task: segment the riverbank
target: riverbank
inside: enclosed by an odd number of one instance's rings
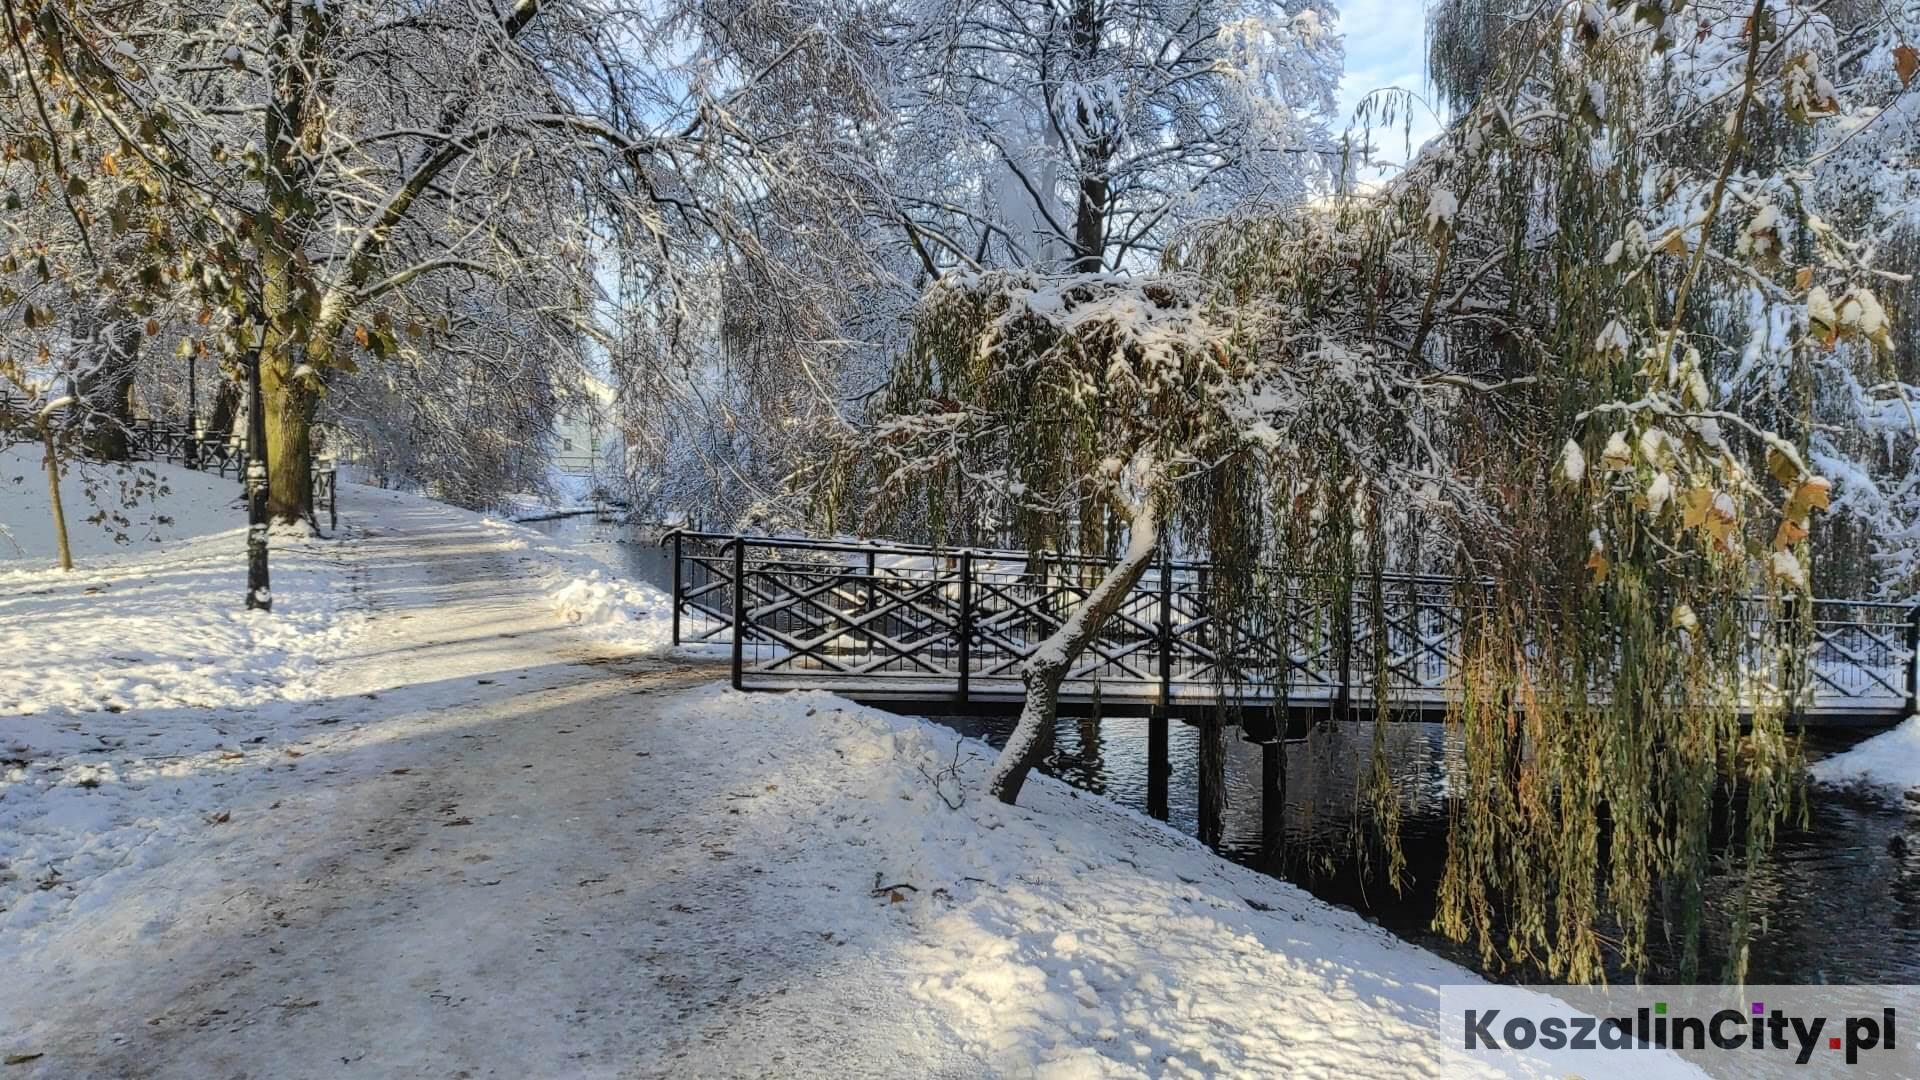
[[[983,798],[986,748],[925,722],[870,711],[825,695],[747,696],[714,687],[715,672],[613,646],[555,615],[543,558],[516,529],[405,495],[344,486],[336,582],[355,582],[340,616],[363,624],[315,655],[315,673],[296,696],[204,709],[45,712],[66,743],[14,738],[0,786],[0,853],[10,877],[0,948],[0,1054],[26,1059],[8,1075],[503,1076],[800,1075],[1464,1075],[1480,1070],[1439,1037],[1436,987],[1475,977],[1289,885],[1223,861],[1167,827],[1039,777],[1014,809]],[[174,606],[182,588],[227,597],[224,574],[194,586],[145,572],[143,558],[168,558],[169,540],[142,558],[93,564],[112,594]],[[170,754],[110,731],[242,733],[236,749]],[[50,636],[102,595],[69,590],[29,625]],[[229,553],[237,574],[239,534],[196,538]],[[288,617],[303,609],[299,591],[280,597]]]
[[[1878,789],[1889,794],[1902,795],[1907,805],[1920,814],[1920,716],[1910,716],[1896,727],[1866,740],[1847,751],[1816,763],[1811,770],[1812,778],[1824,783],[1836,785],[1859,785]]]

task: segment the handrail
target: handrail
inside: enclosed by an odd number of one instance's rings
[[[751,546],[866,555],[870,554],[937,557],[957,560],[963,555],[970,555],[973,560],[1002,559],[1026,562],[1036,557],[1056,565],[1112,565],[1113,557],[1071,554],[1047,550],[1032,552],[1020,549],[969,547],[942,547],[873,540],[827,540],[818,538],[747,534],[714,533],[677,528],[664,533],[657,545],[663,548],[673,539],[724,543],[715,556],[725,554],[731,542],[743,542]],[[1920,612],[1920,607],[1910,602],[1832,597],[1811,597],[1810,603]],[[1383,581],[1398,584],[1427,584],[1451,587],[1463,584],[1462,580],[1445,575],[1421,573],[1389,572],[1379,575]],[[1167,559],[1150,564],[1149,570],[1213,570],[1214,564],[1207,560]],[[1330,572],[1301,570],[1294,572],[1303,577],[1332,577]],[[1749,594],[1734,598],[1741,601],[1766,601],[1765,595]],[[1490,588],[1493,579],[1484,577],[1475,584]]]
[[[711,533],[675,528],[661,535],[661,544],[673,546],[674,641],[717,642],[729,635],[736,686],[782,673],[842,684],[868,677],[944,684],[964,704],[972,682],[1009,678],[1010,667],[1070,606],[1076,587],[985,569],[982,562],[1027,563],[1032,555],[1021,551]],[[1253,660],[1276,671],[1253,680],[1260,686],[1290,685],[1296,668],[1314,693],[1328,692],[1337,711],[1354,694],[1350,665],[1372,664],[1382,648],[1415,692],[1439,693],[1459,643],[1450,639],[1462,605],[1476,606],[1453,579],[1427,575],[1384,575],[1392,585],[1449,586],[1393,592],[1386,615],[1345,614],[1345,601],[1311,583],[1323,574],[1276,575],[1307,606],[1299,616],[1230,631],[1274,638],[1251,646]],[[1756,635],[1797,622],[1793,607],[1812,623],[1809,660],[1818,664],[1801,691],[1811,704],[1881,714],[1904,700],[1907,711],[1920,710],[1920,607],[1893,601],[1816,598],[1777,612],[1769,597],[1745,596],[1729,600]],[[1218,659],[1205,587],[1211,564],[1160,559],[1136,588],[1142,607],[1122,615],[1086,671],[1119,669],[1118,679],[1152,688],[1166,701],[1175,681],[1190,689]],[[905,568],[876,567],[875,557],[889,554],[951,561]],[[1102,564],[1106,560],[1040,553],[1049,568]],[[782,558],[798,551],[861,557],[840,562]],[[1281,627],[1301,627],[1319,645],[1294,642]],[[746,648],[767,659],[744,663]],[[707,545],[689,553],[688,540]]]
[[[1044,549],[1037,551],[1022,549],[974,547],[945,547],[873,540],[824,540],[820,538],[699,532],[677,528],[662,534],[657,546],[664,548],[672,540],[718,542],[741,541],[753,546],[866,555],[892,555],[934,557],[957,560],[964,554],[976,559],[994,559],[1027,562],[1037,558],[1054,565],[1112,566],[1115,557],[1066,553]],[[1458,580],[1444,575],[1405,573],[1387,573],[1383,579],[1394,582],[1453,586]],[[1149,569],[1158,569],[1163,565],[1174,570],[1212,569],[1214,564],[1204,560],[1172,559],[1162,563],[1157,562]]]

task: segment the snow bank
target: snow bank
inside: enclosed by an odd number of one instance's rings
[[[591,639],[642,655],[660,655],[672,650],[672,597],[666,590],[622,576],[610,545],[587,538],[572,541],[548,535],[515,523],[489,518],[483,523],[511,548],[521,551],[530,575],[540,583],[557,618],[581,629]]]
[[[239,480],[161,463],[141,463],[130,466],[70,461],[60,484],[71,549],[77,562],[155,550],[170,542],[222,532],[245,522]],[[37,445],[17,445],[0,450],[0,570],[53,566],[57,553],[42,455]],[[120,492],[148,484],[153,497],[142,497],[134,508],[121,507]],[[87,521],[106,508],[125,521]]]
[[[596,570],[583,577],[572,577],[552,592],[551,602],[555,612],[563,620],[581,627],[598,639],[622,645],[646,654],[662,653],[671,647],[672,597],[664,591],[647,584],[606,577]]]
[[[1920,716],[1910,716],[1895,728],[1868,739],[1843,752],[1821,760],[1809,767],[1815,781],[1832,784],[1864,784],[1906,790],[1920,788]]]
[[[6,482],[1,521],[17,546],[12,559],[0,559],[0,714],[248,707],[268,700],[308,698],[319,659],[337,651],[358,623],[338,618],[350,598],[336,542],[276,530],[270,558],[275,609],[270,615],[244,610],[246,532],[233,481],[158,463],[129,469],[90,466],[96,488],[113,488],[142,471],[158,480],[157,494],[118,530],[124,541],[83,519],[94,513],[77,482],[62,488],[77,569],[67,574],[54,567],[54,541],[44,484]],[[0,455],[2,471],[12,474],[24,452],[17,447]],[[0,739],[21,731],[11,723]]]
[[[1439,986],[1480,981],[1477,977],[1280,881],[1224,861],[1171,828],[1042,776],[1029,781],[1020,807],[1004,807],[984,793],[993,751],[925,721],[888,715],[826,694],[748,695],[712,687],[674,700],[649,732],[649,745],[734,763],[728,814],[750,815],[740,831],[806,835],[799,866],[769,859],[758,907],[790,911],[795,925],[862,957],[863,969],[887,972],[904,986],[899,1012],[953,1040],[989,1074],[1031,1076],[1341,1075],[1345,1076],[1486,1075],[1489,1067],[1464,1057],[1436,1026]],[[697,1057],[679,1064],[697,1073],[707,1063]],[[753,846],[736,836],[729,849]]]
[[[131,875],[169,855],[171,838],[200,830],[214,806],[182,803],[186,781],[272,767],[292,703],[318,700],[325,665],[345,651],[365,626],[339,541],[275,534],[271,551],[272,613],[245,610],[246,532],[235,481],[163,464],[85,469],[95,489],[109,492],[145,471],[158,481],[153,498],[118,529],[124,541],[83,520],[91,514],[78,471],[62,488],[77,569],[66,574],[53,566],[54,539],[37,455],[23,483],[12,482],[24,454],[19,448],[0,454],[0,521],[16,545],[0,564],[0,939],[104,891],[73,892],[66,884]]]

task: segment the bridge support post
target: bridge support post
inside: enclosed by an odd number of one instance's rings
[[[1280,849],[1283,837],[1286,795],[1285,746],[1281,741],[1261,744],[1262,768],[1261,793],[1263,850],[1270,855]]]
[[[1168,816],[1168,793],[1170,773],[1169,746],[1169,720],[1172,664],[1171,561],[1164,545],[1159,568],[1157,633],[1159,658],[1159,702],[1150,715],[1148,746],[1148,814],[1164,822]]]
[[[1351,665],[1354,630],[1352,615],[1352,582],[1347,582],[1338,601],[1335,631],[1338,635],[1337,659],[1339,684],[1336,689],[1332,712],[1334,720],[1346,720],[1350,718],[1351,684]]]
[[[866,576],[865,589],[862,601],[862,614],[870,613],[874,607],[876,584],[877,565],[875,553],[869,550],[866,554]]]
[[[1162,707],[1155,710],[1149,719],[1147,768],[1148,782],[1148,812],[1151,817],[1163,821],[1168,819],[1170,765],[1169,750],[1169,720],[1166,708]]]
[[[678,647],[681,643],[681,608],[683,600],[684,588],[681,557],[682,553],[682,535],[676,530],[672,536],[672,645]]]
[[[1916,607],[1909,614],[1906,639],[1907,647],[1910,654],[1907,675],[1907,712],[1909,716],[1920,715],[1920,607]]]
[[[1222,819],[1218,812],[1220,801],[1215,794],[1216,780],[1223,780],[1210,765],[1215,756],[1222,753],[1222,736],[1218,723],[1203,720],[1197,728],[1202,746],[1196,762],[1198,799],[1197,814],[1198,838],[1210,848],[1218,847],[1223,836]],[[1217,772],[1224,773],[1224,761]]]

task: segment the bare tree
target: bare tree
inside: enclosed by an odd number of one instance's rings
[[[1173,4],[1152,0],[953,2],[919,6],[888,31],[898,70],[897,172],[879,208],[931,277],[950,266],[1092,270],[1151,267],[1168,239],[1186,225],[1248,201],[1280,206],[1303,198],[1334,171],[1339,155],[1327,133],[1342,56],[1330,9],[1318,3],[1280,5],[1259,0],[1218,0]]]
[[[191,3],[80,9],[22,0],[34,63],[57,75],[65,95],[97,114],[171,211],[169,276],[213,315],[189,320],[196,350],[210,338],[229,356],[261,348],[273,514],[287,520],[304,513],[314,420],[331,374],[407,352],[425,358],[469,326],[459,301],[477,278],[512,296],[529,352],[573,357],[580,338],[613,332],[596,321],[603,273],[647,283],[652,318],[663,327],[683,321],[704,284],[686,273],[715,249],[752,240],[732,219],[742,193],[778,185],[766,139],[743,128],[733,108],[739,96],[764,83],[804,86],[788,69],[837,57],[832,20],[795,24],[750,7],[726,25],[703,9],[609,7],[556,0],[522,0],[498,11],[455,0],[421,6],[375,0],[341,3]]]

